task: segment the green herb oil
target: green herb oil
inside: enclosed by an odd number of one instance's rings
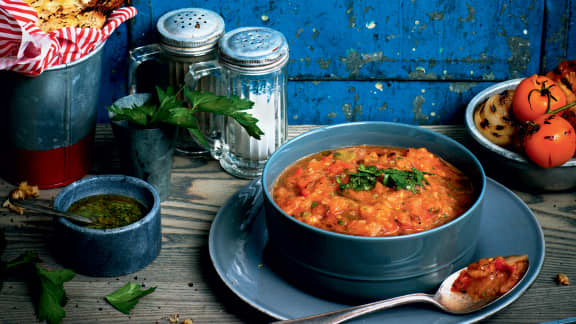
[[[83,198],[73,203],[68,210],[69,213],[77,214],[93,220],[94,223],[86,225],[86,227],[100,229],[108,229],[122,227],[138,221],[146,215],[148,210],[144,205],[135,199],[120,195],[108,194],[96,195]]]

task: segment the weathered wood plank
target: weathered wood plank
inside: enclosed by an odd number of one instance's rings
[[[420,125],[441,125],[464,124],[464,113],[467,103],[479,92],[494,83],[488,82],[443,82],[421,81],[406,82],[398,81],[345,81],[333,82],[293,81],[288,84],[288,121],[290,125],[309,124],[317,124],[326,125],[354,121],[389,121]]]
[[[576,14],[576,3],[572,0],[547,0],[545,5],[546,9],[544,13],[544,41],[542,48],[542,65],[540,72],[544,73],[555,68],[563,59],[574,59],[573,55],[576,49],[576,29],[574,24],[574,20],[569,18]]]
[[[523,2],[504,0],[487,2],[482,0],[462,1],[445,0],[425,1],[364,1],[334,0],[327,2],[314,2],[299,0],[286,2],[280,1],[179,0],[159,2],[147,0],[135,0],[131,3],[139,10],[138,15],[114,34],[106,48],[106,64],[101,95],[100,122],[108,121],[104,107],[126,93],[127,49],[156,42],[156,21],[163,14],[171,10],[189,7],[200,7],[214,10],[224,17],[228,30],[242,26],[267,26],[282,31],[290,42],[291,57],[288,69],[290,81],[340,81],[325,83],[319,93],[302,91],[302,87],[313,88],[307,82],[290,85],[288,93],[292,115],[299,115],[300,119],[290,119],[292,123],[331,124],[345,119],[345,114],[338,117],[331,117],[325,114],[354,103],[355,93],[341,90],[347,88],[356,88],[360,94],[374,90],[371,83],[361,85],[353,81],[387,82],[398,90],[393,101],[400,107],[412,107],[415,99],[424,88],[430,96],[441,98],[448,113],[442,114],[443,118],[419,119],[414,117],[409,109],[395,108],[398,120],[418,124],[454,123],[464,99],[450,94],[446,85],[439,81],[449,81],[467,89],[469,82],[495,82],[547,71],[553,68],[563,59],[570,59],[576,48],[576,27],[570,17],[576,16],[576,3],[572,0],[536,0],[527,5]],[[364,113],[363,118],[381,120],[383,105],[374,105],[370,114]],[[322,106],[327,97],[334,97],[329,106]],[[144,74],[142,79],[157,78]],[[422,81],[430,82],[422,89]]]
[[[117,99],[127,94],[126,85],[126,79],[128,67],[128,48],[129,44],[128,39],[129,35],[128,30],[129,21],[115,30],[113,34],[108,38],[104,48],[100,94],[98,113],[98,120],[108,120],[107,113],[104,107],[110,105]]]
[[[228,30],[243,26],[268,26],[284,33],[290,42],[291,56],[289,75],[294,79],[317,80],[321,79],[464,80],[502,80],[538,71],[543,29],[541,25],[545,4],[543,0],[535,1],[528,6],[521,2],[507,1],[486,2],[481,0],[462,1],[362,1],[334,0],[329,3],[299,0],[289,2],[206,0],[191,2],[180,0],[153,4],[149,1],[136,0],[132,3],[140,10],[131,29],[132,40],[131,47],[150,43],[156,39],[154,24],[163,13],[178,8],[195,6],[214,10],[223,16]]]

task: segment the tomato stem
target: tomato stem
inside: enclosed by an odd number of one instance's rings
[[[551,111],[547,111],[546,114],[556,114],[573,106],[576,105],[576,102],[573,102],[566,105]]]
[[[550,113],[551,101],[552,99],[556,101],[558,100],[552,95],[550,89],[555,86],[557,85],[553,84],[547,87],[546,84],[547,80],[543,81],[541,87],[538,89],[532,89],[528,94],[528,101],[530,109],[530,110],[534,110],[531,103],[530,98],[533,92],[537,92],[541,96],[546,96],[547,98],[547,103],[546,114]]]

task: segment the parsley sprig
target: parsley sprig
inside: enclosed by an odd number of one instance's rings
[[[41,261],[36,252],[27,251],[15,259],[6,263],[5,267],[7,272],[11,270],[25,276],[30,286],[36,304],[37,310],[36,314],[39,321],[45,321],[50,324],[55,324],[60,323],[66,314],[63,307],[67,301],[67,297],[63,285],[66,282],[71,280],[75,276],[75,272],[69,269],[51,270],[47,270],[39,265]]]
[[[138,303],[139,299],[155,291],[157,287],[152,287],[146,290],[142,290],[140,285],[133,282],[127,283],[121,288],[110,294],[105,297],[108,302],[114,307],[121,312],[125,314],[129,314],[136,304]]]
[[[195,112],[205,112],[227,116],[237,121],[247,132],[251,136],[259,140],[264,133],[257,125],[259,120],[244,110],[253,108],[254,102],[233,95],[228,97],[224,96],[218,96],[209,92],[193,91],[183,88],[177,92],[171,87],[164,89],[156,86],[156,96],[140,106],[136,105],[127,108],[113,105],[106,108],[114,114],[111,120],[124,120],[143,128],[155,128],[163,124],[170,124],[185,128],[203,145],[208,146],[204,134],[200,131]],[[186,106],[185,102],[178,98],[181,90],[189,106]]]
[[[340,190],[344,190],[350,188],[356,191],[367,191],[373,189],[380,178],[383,184],[392,188],[408,190],[414,193],[419,192],[419,188],[430,182],[423,176],[427,174],[430,175],[433,173],[424,172],[412,167],[412,170],[400,170],[392,168],[382,169],[373,165],[365,166],[361,163],[356,173],[349,173],[349,182],[345,184],[341,183],[340,186]],[[339,183],[340,178],[336,179]]]

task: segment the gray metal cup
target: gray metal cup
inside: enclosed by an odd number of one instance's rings
[[[151,184],[158,192],[160,199],[163,201],[169,196],[171,187],[171,178],[173,159],[175,148],[175,142],[178,130],[177,126],[169,125],[162,125],[157,128],[140,128],[131,124],[126,120],[120,120],[116,121],[112,120],[111,125],[119,150],[122,172],[127,175],[139,178]],[[120,98],[114,102],[115,105],[124,108],[129,108],[135,105],[142,105],[152,97],[152,94],[146,93],[136,93]],[[112,119],[113,114],[109,112],[109,115]]]
[[[0,165],[3,177],[12,182],[19,182],[25,180],[42,188],[48,188],[64,186],[82,177],[89,171],[91,163],[91,152],[97,116],[104,42],[85,56],[72,62],[51,67],[36,77],[29,77],[10,71],[0,71],[0,95],[3,101],[0,109],[3,117],[0,121],[0,132],[3,152],[7,152],[6,158],[2,158],[4,164]]]

